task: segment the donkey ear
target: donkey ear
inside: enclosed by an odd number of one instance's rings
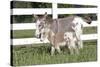
[[[47,12],[45,12],[44,16],[47,17]]]
[[[91,17],[87,15],[88,16],[84,16],[85,19],[91,20]]]
[[[91,23],[92,20],[90,16],[84,16],[84,18],[88,24],[92,24]]]
[[[33,16],[36,20],[38,17],[38,16],[34,14],[33,15]]]

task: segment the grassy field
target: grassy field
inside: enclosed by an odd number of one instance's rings
[[[35,37],[35,30],[15,30],[11,33],[13,33],[12,37],[15,38],[24,38]]]
[[[53,64],[66,63],[81,62],[96,61],[97,59],[97,48],[96,50],[97,44],[96,46],[97,42],[95,41],[88,41],[84,42],[84,48],[80,50],[80,54],[78,55],[70,55],[68,49],[64,47],[62,47],[62,54],[55,53],[55,54],[54,56],[50,56],[50,46],[46,46],[49,44],[42,44],[43,46],[38,45],[40,44],[35,44],[40,46],[37,46],[39,47],[32,45],[17,46],[13,46],[13,58],[12,62],[13,60],[13,65],[15,66],[26,65],[30,65],[45,64]]]
[[[74,63],[78,62],[82,62],[95,61],[97,60],[97,41],[95,40],[91,41],[84,41],[84,48],[80,50],[80,54],[78,55],[70,55],[68,49],[64,47],[61,48],[62,52],[63,53],[59,54],[56,52],[54,56],[52,56],[50,55],[50,51],[51,47],[50,49],[50,44],[46,43],[48,44],[29,44],[21,46],[20,45],[20,44],[16,46],[13,46],[12,53],[12,65],[15,66],[26,65],[30,65],[45,64],[54,64],[67,63],[71,63],[75,62]],[[35,37],[34,32],[35,34],[35,30],[14,30],[12,33],[13,37],[11,38],[24,38]],[[97,33],[97,27],[93,27],[87,28],[87,27],[83,29],[83,34],[90,34]]]
[[[35,37],[34,33],[35,35],[35,30],[14,30],[13,32],[13,36],[11,37],[16,38],[22,38]],[[86,27],[84,28],[83,29],[83,34],[86,34],[97,33],[97,27],[87,27],[89,28]]]

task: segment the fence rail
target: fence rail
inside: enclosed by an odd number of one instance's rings
[[[13,43],[13,45],[19,45],[32,44],[45,43],[50,43],[48,42],[50,41],[46,40],[43,42],[40,41],[40,39],[34,38],[22,38],[20,39],[12,39]],[[81,38],[83,40],[96,40],[97,38],[97,34],[85,34],[87,35],[82,35]]]
[[[12,30],[23,30],[32,29],[36,29],[36,27],[35,23],[19,23],[15,24],[12,24],[12,28],[13,26]],[[92,21],[92,23],[91,24],[87,24],[87,23],[82,26],[84,27],[96,27],[98,25],[97,21]]]
[[[52,8],[33,8],[35,9],[29,8],[23,8],[25,9],[21,8],[15,8],[11,10],[13,11],[12,15],[26,15],[39,14],[44,14],[46,11],[48,14],[52,14],[53,13]],[[58,8],[53,10],[58,14],[80,14],[93,13],[97,13],[98,11],[98,9],[96,8],[66,8],[68,9],[64,8]]]

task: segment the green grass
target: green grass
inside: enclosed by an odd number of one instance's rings
[[[35,37],[35,30],[14,30],[12,33],[12,38],[24,38]]]
[[[34,33],[35,35],[35,30],[14,30],[13,33],[13,38],[24,38],[35,37]],[[97,27],[87,27],[83,29],[83,34],[86,34],[97,33]]]
[[[87,27],[83,28],[83,34],[88,34],[97,33],[97,27]]]
[[[13,51],[13,55],[11,56],[13,56],[13,60],[11,61],[13,61],[13,65],[15,66],[26,65],[30,65],[45,64],[53,64],[66,63],[81,62],[96,61],[97,59],[97,42],[95,41],[85,41],[84,44],[84,48],[80,50],[80,54],[78,55],[70,55],[68,51],[68,49],[62,47],[62,53],[60,54],[57,53],[53,56],[50,55],[50,46],[46,46],[49,44],[41,44],[44,46],[37,46],[39,47],[32,45],[17,46],[13,46],[13,50],[11,51]],[[38,45],[40,44],[36,44],[34,45]]]

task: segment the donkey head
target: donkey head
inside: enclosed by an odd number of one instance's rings
[[[44,28],[42,29],[41,30],[41,34],[40,41],[44,41],[45,40],[51,35],[52,36],[51,33],[52,35],[52,32],[49,25],[46,24]]]
[[[41,30],[45,27],[45,23],[47,15],[47,12],[44,12],[46,13],[42,16],[33,15],[36,21],[36,29],[35,36],[38,38],[42,37],[41,36]]]
[[[88,22],[86,23],[91,24],[91,20],[92,21],[90,17],[91,16],[84,16],[83,18],[85,22]]]

